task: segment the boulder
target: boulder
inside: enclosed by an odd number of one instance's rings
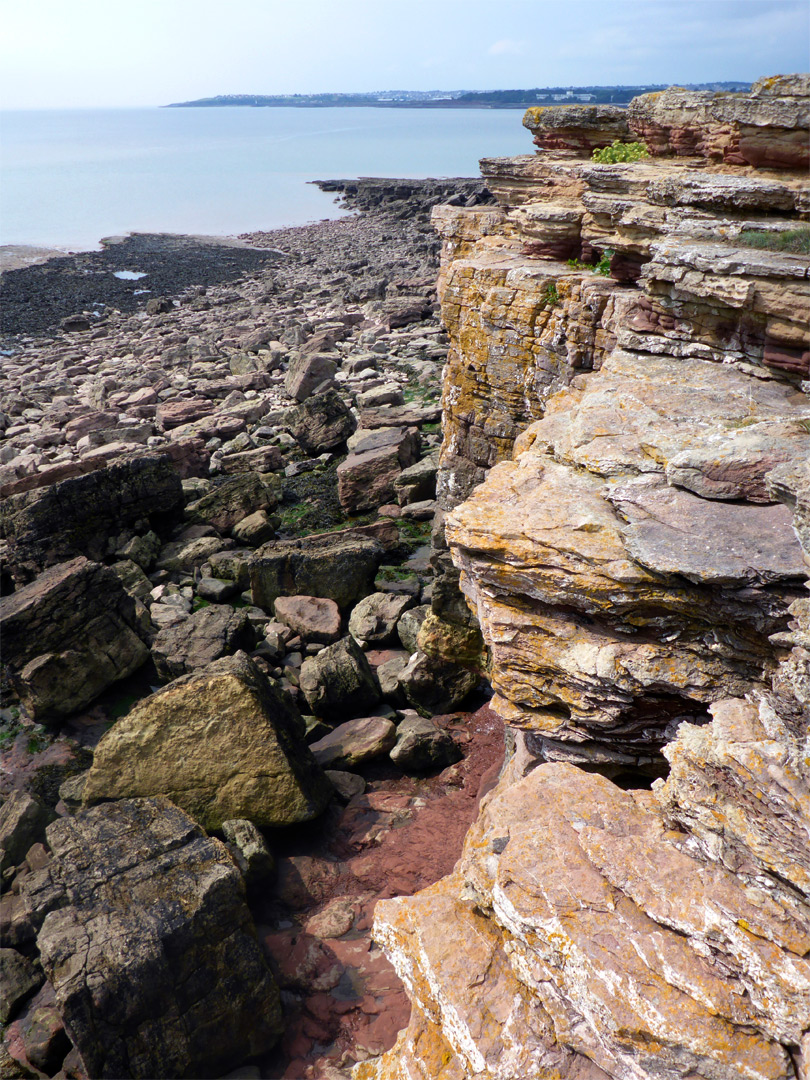
[[[210,415],[216,408],[215,402],[208,399],[198,398],[196,399],[172,400],[158,406],[156,412],[156,422],[163,432],[182,426]]]
[[[124,800],[86,810],[52,824],[47,839],[55,857],[45,869],[30,874],[24,881],[25,900],[39,929],[37,942],[45,971],[54,988],[57,1006],[91,1077],[135,1078],[217,1076],[246,1058],[269,1050],[282,1029],[278,991],[257,940],[240,875],[223,844],[205,834],[190,818],[165,798]]]
[[[274,605],[275,617],[282,623],[301,636],[305,641],[329,644],[338,640],[341,635],[341,618],[339,609],[335,601],[319,597],[299,596],[283,596],[277,598]]]
[[[462,758],[462,754],[456,743],[448,733],[439,729],[431,719],[415,715],[404,718],[397,729],[396,743],[389,755],[392,761],[405,772],[419,772],[428,770],[441,769],[453,764]]]
[[[106,799],[164,794],[208,829],[218,829],[227,819],[244,818],[260,826],[281,826],[312,819],[322,811],[329,799],[329,786],[303,741],[304,722],[286,695],[267,680],[244,653],[214,662],[205,671],[184,676],[139,703],[104,736],[98,745],[83,793],[85,805]]]
[[[395,495],[394,482],[403,470],[417,460],[419,452],[419,435],[414,429],[400,428],[379,428],[358,443],[347,459],[338,466],[338,491],[341,505],[348,513],[358,513],[394,501]]]
[[[412,655],[407,667],[399,674],[399,681],[407,698],[420,712],[434,714],[449,712],[458,706],[478,684],[481,678],[478,674],[451,663],[432,659],[419,651]]]
[[[202,608],[178,624],[167,626],[158,632],[152,646],[152,657],[161,680],[169,681],[201,669],[220,658],[252,644],[252,634],[245,614],[224,604]]]
[[[219,466],[222,473],[229,475],[251,472],[264,473],[270,473],[282,467],[282,456],[280,448],[274,445],[266,445],[223,455],[220,460]]]
[[[44,836],[46,827],[56,815],[29,793],[19,790],[13,790],[8,796],[0,809],[0,873],[11,867],[20,865],[31,846],[41,840]]]
[[[315,455],[332,450],[342,445],[355,430],[357,425],[353,415],[336,390],[330,389],[310,397],[295,409],[291,409],[285,418],[285,424],[306,454]]]
[[[415,607],[410,607],[403,612],[397,624],[397,633],[404,648],[411,654],[417,652],[417,636],[430,610],[429,604]]]
[[[208,576],[204,576],[198,582],[196,588],[197,595],[203,599],[215,603],[223,603],[230,599],[240,591],[238,583]]]
[[[8,567],[16,582],[25,584],[45,568],[80,555],[100,561],[106,553],[108,539],[134,527],[136,521],[149,520],[158,533],[180,517],[183,503],[181,481],[170,459],[165,455],[150,453],[122,459],[84,475],[72,476],[44,488],[12,495],[0,505],[0,535],[9,541]]]
[[[349,632],[360,645],[381,645],[390,643],[395,639],[398,623],[403,613],[415,605],[413,596],[382,592],[376,592],[362,599],[353,610],[349,619]]]
[[[394,745],[397,737],[395,724],[383,717],[369,717],[352,720],[340,725],[323,738],[311,744],[310,748],[316,760],[323,768],[332,770],[351,769],[390,751]]]
[[[258,510],[243,519],[231,528],[231,536],[239,543],[245,544],[251,547],[257,547],[270,541],[275,537],[275,525],[265,510]]]
[[[299,684],[312,713],[331,722],[336,722],[374,707],[380,700],[379,686],[361,649],[351,636],[347,636],[304,661],[300,671]]]
[[[406,505],[436,498],[436,478],[438,466],[438,455],[432,454],[406,468],[395,478],[393,485],[397,500],[400,505]]]
[[[333,357],[319,353],[312,354],[300,354],[291,360],[289,366],[284,385],[286,391],[291,397],[300,402],[306,399],[320,386],[325,383],[331,383],[337,370],[337,365]]]
[[[281,492],[278,478],[261,477],[258,473],[247,472],[238,474],[223,481],[201,498],[186,506],[186,520],[192,523],[211,525],[221,532],[227,532],[244,519],[257,511],[273,509],[278,503]]]
[[[50,1006],[40,1006],[24,1016],[20,1024],[20,1032],[25,1056],[32,1065],[47,1075],[51,1075],[57,1071],[71,1048],[71,1044],[62,1019],[57,1010]]]
[[[131,674],[149,657],[145,640],[150,624],[144,608],[126,592],[115,571],[80,557],[47,569],[35,581],[0,601],[4,659],[17,691],[32,716],[43,721],[70,714],[86,705],[111,684]]]
[[[342,609],[349,608],[371,592],[377,569],[384,557],[384,547],[373,537],[355,536],[345,539],[338,533],[301,539],[275,542],[258,549],[250,564],[250,585],[254,603],[267,610],[271,609],[277,597],[284,595],[307,595],[331,599]]]

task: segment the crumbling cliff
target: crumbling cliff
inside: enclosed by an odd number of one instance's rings
[[[791,76],[760,80],[749,96],[692,94],[677,89],[636,99],[627,111],[588,106],[530,110],[524,121],[539,148],[533,156],[481,161],[496,207],[437,207],[433,219],[444,243],[440,291],[450,347],[444,390],[444,436],[438,490],[444,517],[444,580],[419,639],[425,651],[488,665],[498,710],[514,733],[515,752],[483,807],[453,874],[418,895],[378,904],[375,933],[402,977],[414,1005],[410,1025],[384,1059],[356,1067],[357,1080],[587,1078],[755,1080],[810,1076],[810,799],[807,734],[810,717],[810,400],[810,364],[807,149],[810,78]],[[592,151],[616,143],[646,145],[646,157],[612,164],[592,160]],[[455,572],[474,620],[452,591]]]

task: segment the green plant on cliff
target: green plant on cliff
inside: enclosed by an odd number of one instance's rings
[[[748,247],[794,254],[810,254],[810,228],[805,226],[774,232],[743,231],[738,238],[738,243]]]
[[[595,162],[607,164],[624,163],[632,163],[647,158],[649,154],[643,143],[636,142],[623,143],[617,139],[610,146],[594,149],[592,153],[592,158]]]
[[[610,276],[611,266],[611,259],[615,253],[613,249],[605,248],[601,256],[599,261],[593,269],[597,273],[606,277]]]
[[[542,297],[543,302],[548,306],[555,306],[560,300],[556,284],[553,282],[546,284]]]

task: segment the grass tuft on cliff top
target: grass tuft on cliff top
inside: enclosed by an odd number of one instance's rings
[[[776,232],[743,231],[737,239],[741,245],[758,249],[763,249],[795,254],[810,254],[810,227],[798,227],[792,229]]]

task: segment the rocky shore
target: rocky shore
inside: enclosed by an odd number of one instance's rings
[[[810,1055],[810,598],[810,189],[807,182],[810,79],[785,75],[758,81],[747,95],[670,90],[637,98],[627,110],[601,105],[528,110],[536,154],[481,161],[483,181],[323,181],[356,215],[224,244],[201,238],[135,237],[94,254],[8,273],[0,484],[4,553],[0,931],[4,980],[2,1066],[8,1076],[461,1080],[808,1080]]]
[[[440,426],[440,378],[447,351],[435,293],[439,246],[429,213],[442,200],[475,206],[489,199],[481,180],[325,182],[357,213],[342,219],[231,240],[140,235],[3,275],[2,530],[4,551],[2,760],[0,830],[3,859],[4,1076],[220,1076],[249,1059],[239,1076],[347,1076],[351,1064],[389,1048],[409,1015],[400,982],[368,936],[377,898],[417,891],[451,869],[480,796],[503,760],[503,724],[484,708],[468,721],[455,709],[480,686],[480,674],[441,667],[435,678],[415,642],[431,596],[430,538]]]

